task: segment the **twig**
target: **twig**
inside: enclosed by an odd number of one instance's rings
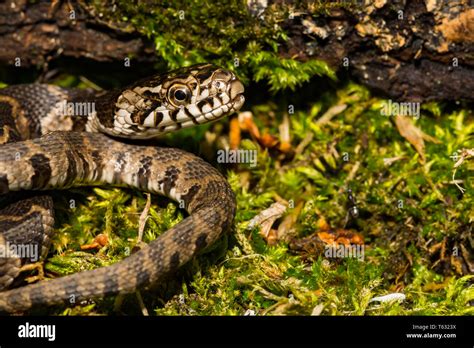
[[[139,221],[138,237],[137,244],[141,242],[143,237],[143,234],[146,223],[149,216],[148,214],[150,209],[151,203],[151,196],[148,192],[147,194],[146,192],[147,200],[145,207],[140,216]]]

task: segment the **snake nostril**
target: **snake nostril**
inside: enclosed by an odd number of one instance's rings
[[[238,80],[235,80],[231,82],[230,95],[231,99],[234,100],[238,95],[243,94],[244,91],[244,87],[242,83]]]

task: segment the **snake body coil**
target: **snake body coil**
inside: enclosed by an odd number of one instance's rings
[[[201,159],[182,150],[122,142],[119,138],[146,139],[175,130],[214,120],[238,110],[244,102],[242,85],[232,72],[207,64],[182,69],[140,81],[122,90],[97,94],[45,85],[19,85],[0,90],[0,140],[5,144],[0,146],[0,194],[6,197],[14,195],[14,191],[23,191],[65,188],[73,186],[106,184],[134,187],[141,190],[164,195],[183,203],[190,215],[142,249],[114,265],[0,292],[0,312],[12,312],[26,310],[35,305],[51,305],[70,300],[80,301],[111,294],[132,292],[141,286],[154,283],[161,277],[175,270],[188,261],[201,249],[215,241],[231,226],[235,212],[235,198],[228,183],[218,171]],[[53,222],[52,204],[49,196],[38,195],[25,199],[18,199],[0,211],[0,251],[7,249],[9,244],[38,243],[43,256],[47,253]],[[0,261],[0,289],[9,289],[25,261],[18,257],[2,257]],[[74,108],[79,103],[92,103],[94,107],[79,118]]]

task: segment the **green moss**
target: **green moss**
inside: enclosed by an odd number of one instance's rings
[[[445,114],[442,106],[435,106],[441,116],[434,122],[432,115],[423,113],[417,125],[429,134],[435,134],[440,144],[426,143],[427,165],[420,163],[418,154],[400,135],[392,120],[379,114],[374,106],[379,102],[359,86],[349,85],[337,91],[338,96],[332,103],[347,102],[348,108],[325,127],[311,127],[307,120],[314,118],[331,105],[317,105],[297,112],[292,118],[291,134],[294,145],[298,144],[308,132],[313,132],[314,140],[301,155],[282,166],[280,162],[268,156],[251,173],[250,181],[254,183],[249,189],[240,187],[238,175],[232,172],[228,176],[238,199],[239,208],[236,220],[236,243],[223,263],[209,268],[205,276],[198,274],[186,292],[168,302],[157,314],[243,314],[249,309],[259,314],[310,314],[316,305],[322,305],[322,313],[336,315],[472,315],[473,286],[471,276],[459,277],[453,265],[449,269],[432,268],[440,256],[428,252],[426,246],[445,239],[456,240],[469,248],[466,236],[472,223],[472,187],[468,170],[461,174],[466,190],[463,196],[451,182],[454,161],[449,156],[453,149],[473,147],[472,114],[462,110]],[[303,200],[304,206],[297,223],[298,234],[303,235],[317,231],[316,221],[322,215],[334,226],[342,226],[346,217],[345,196],[338,194],[338,189],[348,183],[356,193],[363,217],[354,227],[366,237],[366,253],[364,261],[349,259],[334,263],[320,257],[308,264],[289,252],[285,243],[270,248],[258,233],[246,231],[244,222],[273,202],[272,197],[276,193],[285,198]],[[339,170],[332,172],[314,162],[314,154],[323,152],[335,138],[340,140],[337,144],[338,153],[350,153],[350,161]],[[368,301],[373,297],[401,291],[408,297],[404,302],[378,303]],[[362,163],[350,183],[344,181],[356,162]],[[402,156],[390,166],[384,164],[383,158]],[[277,135],[278,124],[267,125],[270,132]],[[408,269],[400,273],[397,263],[401,260]],[[262,105],[252,107],[257,116]],[[336,160],[336,167],[341,168],[341,158]],[[448,197],[452,201],[448,204],[442,200]],[[403,255],[409,255],[413,266]],[[284,108],[276,112],[285,113]]]
[[[209,61],[236,71],[246,83],[253,78],[257,81],[264,80],[269,83],[271,92],[289,88],[293,89],[316,75],[328,76],[335,80],[335,74],[324,62],[312,60],[305,62],[299,62],[293,59],[283,59],[278,57],[278,49],[288,38],[281,24],[288,19],[290,8],[284,4],[272,5],[271,14],[266,14],[264,22],[256,16],[252,16],[242,1],[232,0],[221,1],[217,7],[213,2],[190,0],[181,0],[161,3],[151,7],[148,3],[137,1],[120,1],[111,4],[100,1],[93,1],[88,7],[89,11],[113,27],[119,27],[126,31],[137,31],[153,42],[161,64],[169,68]]]
[[[429,253],[428,248],[446,239],[448,248],[462,244],[468,249],[468,226],[472,224],[473,188],[469,166],[459,168],[456,177],[463,180],[464,195],[451,182],[454,160],[449,157],[456,148],[474,148],[472,114],[462,109],[447,113],[439,106],[439,117],[425,110],[416,124],[424,131],[437,137],[439,144],[426,142],[427,165],[422,164],[417,153],[400,135],[392,120],[379,114],[376,107],[381,103],[360,86],[347,84],[325,94],[312,104],[299,108],[291,117],[291,143],[295,147],[310,133],[314,138],[298,156],[283,161],[260,147],[247,134],[243,147],[255,149],[259,151],[257,166],[253,168],[243,164],[227,171],[227,177],[237,197],[238,205],[234,231],[228,246],[222,244],[212,255],[202,255],[181,271],[171,292],[147,293],[145,304],[158,315],[241,315],[251,310],[260,315],[289,314],[311,314],[315,306],[322,306],[322,314],[339,315],[462,315],[473,314],[469,304],[473,297],[472,277],[461,276],[454,266],[441,259],[439,253]],[[77,204],[72,216],[60,213],[62,226],[55,242],[55,250],[65,254],[48,259],[46,271],[64,274],[109,264],[127,256],[136,241],[138,217],[146,203],[142,193],[120,189],[91,189],[73,191]],[[318,231],[317,220],[323,216],[333,228],[344,227],[347,215],[347,198],[339,189],[350,185],[356,196],[362,216],[351,226],[365,237],[365,256],[363,261],[353,259],[329,260],[315,254],[307,260],[289,250],[285,242],[269,247],[257,230],[249,231],[245,228],[249,220],[274,202],[277,195],[285,199],[304,203],[294,227],[298,236],[306,236]],[[152,240],[183,217],[173,202],[155,196],[145,231],[145,242]],[[271,111],[277,121],[288,110],[269,101],[264,104],[246,106],[255,114],[257,124],[272,134],[278,134],[279,122],[270,121],[265,117]],[[107,233],[111,243],[100,252],[74,253],[81,244],[90,243],[98,233]],[[197,148],[206,141],[201,129],[193,129],[177,135],[169,142],[177,146],[185,139],[193,139],[188,147]],[[344,103],[348,107],[324,126],[314,126],[316,121],[329,107]],[[393,292],[403,292],[407,297],[406,301],[381,304],[368,301],[373,297]],[[88,308],[90,313],[113,314],[112,302],[108,299]],[[131,294],[125,310],[136,314],[138,304]],[[210,133],[225,134],[222,125],[216,124],[206,128]],[[397,156],[401,158],[388,166],[383,159]],[[346,181],[357,162],[359,166],[351,180]],[[337,154],[327,155],[331,145],[337,150]],[[349,153],[349,161],[343,161],[342,153]],[[242,186],[242,174],[247,175],[247,183]],[[58,206],[65,206],[60,197]]]

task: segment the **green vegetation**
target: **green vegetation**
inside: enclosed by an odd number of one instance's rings
[[[237,197],[238,207],[234,231],[227,243],[218,244],[211,253],[198,257],[159,291],[146,292],[145,304],[157,314],[194,314],[199,315],[244,314],[248,309],[260,314],[311,314],[316,305],[322,305],[322,315],[395,315],[416,314],[437,315],[474,314],[470,304],[474,299],[472,280],[458,265],[463,263],[462,256],[451,259],[452,248],[471,250],[468,241],[472,237],[473,203],[472,169],[467,161],[457,170],[456,179],[463,180],[464,194],[451,182],[454,162],[450,156],[456,149],[474,147],[473,114],[463,109],[447,112],[440,105],[425,107],[416,125],[441,142],[426,144],[426,163],[422,164],[417,152],[400,134],[391,118],[379,115],[380,100],[373,98],[363,87],[349,83],[312,100],[310,107],[296,110],[290,117],[291,144],[295,149],[310,133],[313,139],[301,153],[289,159],[270,153],[255,143],[246,135],[242,146],[258,149],[258,163],[254,168],[241,164],[225,171]],[[67,257],[56,256],[46,263],[46,270],[57,272],[61,262],[68,273],[109,263],[123,257],[133,247],[137,235],[138,217],[146,204],[142,193],[118,189],[87,189],[74,191],[78,205],[72,218],[68,215],[55,244],[57,251],[76,250],[78,246],[90,242],[97,233],[108,233],[111,241],[106,248],[85,258],[66,253]],[[289,250],[288,244],[282,241],[270,247],[257,230],[247,231],[248,220],[275,202],[276,196],[303,204],[294,228],[296,237],[309,236],[319,231],[318,220],[323,217],[333,229],[343,228],[347,214],[347,197],[340,189],[350,186],[357,197],[360,216],[350,227],[365,237],[365,256],[363,261],[350,258],[335,261],[318,254],[306,255]],[[161,197],[154,197],[145,232],[145,241],[151,240],[182,218],[182,214],[173,203]],[[253,112],[257,125],[271,134],[278,135],[278,127],[288,110],[277,106],[271,98],[267,103],[247,106]],[[169,144],[177,145],[191,141],[196,149],[205,142],[203,129],[189,129],[170,137]],[[400,291],[408,297],[401,303],[369,303],[370,298]],[[345,109],[322,126],[315,123],[327,109],[335,105],[346,105]],[[135,295],[129,295],[123,313],[138,313],[139,307]],[[217,139],[227,135],[227,126],[220,123],[206,127],[206,131],[217,134]],[[90,307],[90,313],[113,313],[111,301],[109,306]],[[444,241],[447,251],[444,257],[433,246]],[[399,158],[389,165],[383,158]],[[343,153],[349,154],[349,161],[343,161]],[[296,95],[288,92],[288,101]],[[278,229],[281,219],[273,225]],[[66,204],[59,199],[58,207]]]
[[[302,63],[292,59],[280,59],[277,53],[279,45],[288,38],[281,25],[289,16],[291,9],[282,5],[273,5],[272,16],[265,16],[265,22],[251,15],[247,8],[240,1],[230,0],[219,1],[219,7],[212,3],[190,0],[178,0],[152,7],[146,2],[115,1],[113,5],[102,1],[93,1],[88,10],[95,15],[100,14],[103,21],[113,27],[119,26],[122,30],[131,32],[136,31],[152,40],[156,48],[156,53],[160,60],[160,67],[172,68],[203,62],[212,62],[224,67],[238,71],[240,77],[247,83],[252,75],[256,81],[264,78],[270,82],[271,91],[293,88],[307,81],[314,75],[323,75],[335,78],[334,72],[323,62],[313,61]],[[116,18],[121,18],[120,24],[116,24]]]

